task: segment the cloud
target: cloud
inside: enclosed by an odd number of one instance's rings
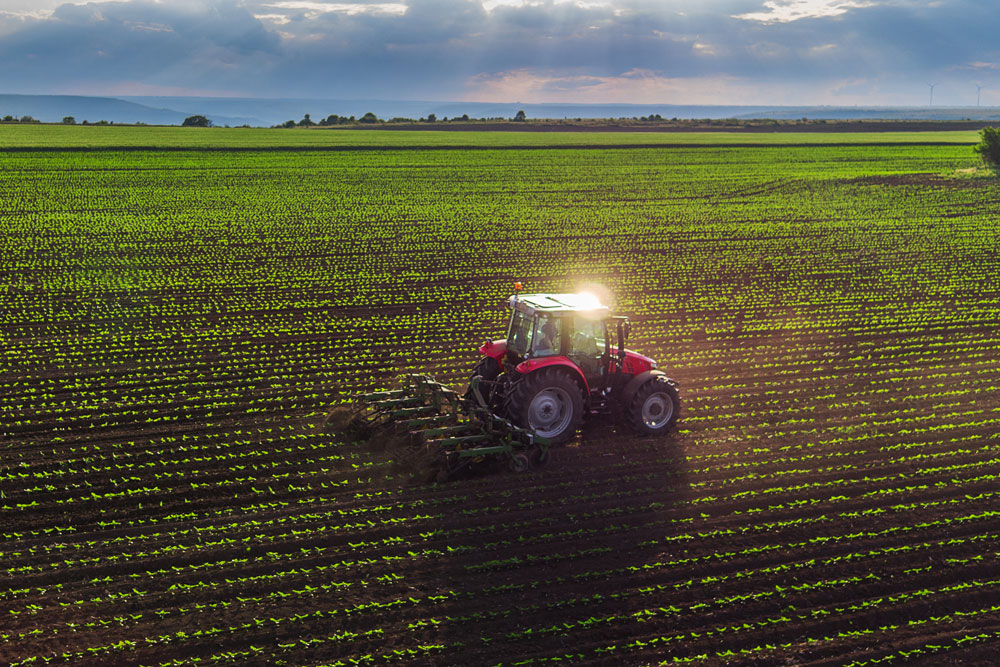
[[[563,101],[634,100],[684,102],[683,96],[721,103],[739,103],[769,94],[791,96],[799,89],[802,104],[834,99],[920,104],[926,100],[926,80],[940,80],[934,101],[943,103],[969,81],[1000,87],[998,35],[1000,20],[990,8],[973,0],[719,0],[707,4],[676,0],[401,0],[323,2],[319,0],[111,1],[55,5],[56,0],[9,0],[12,8],[0,14],[1,88],[11,92],[62,92],[83,87],[88,90],[157,89],[208,90],[259,96],[432,99],[550,99]]]
[[[234,70],[248,75],[251,68],[265,68],[280,52],[280,38],[243,8],[233,3],[197,4],[162,4],[154,2],[107,2],[80,4],[63,4],[53,10],[50,16],[31,20],[0,42],[0,56],[7,65],[0,75],[0,84],[6,89],[27,92],[61,92],[70,89],[121,89],[126,82],[140,82],[144,85],[216,90],[248,84],[247,76],[231,77]]]
[[[787,22],[810,18],[820,18],[837,16],[847,13],[850,9],[871,6],[876,3],[859,0],[767,0],[764,4],[766,11],[751,12],[734,16],[736,18],[766,23]]]
[[[408,5],[401,3],[331,3],[302,0],[280,0],[276,2],[264,3],[263,7],[279,12],[283,10],[302,11],[308,16],[314,17],[318,15],[330,12],[343,13],[350,15],[361,14],[390,14],[399,15],[407,13]],[[279,13],[278,16],[286,16]]]
[[[651,71],[637,69],[610,76],[572,75],[567,76],[552,72],[542,72],[526,69],[472,77],[468,82],[469,90],[467,101],[515,100],[526,103],[554,102],[600,104],[610,103],[641,104],[711,104],[721,93],[746,98],[753,83],[726,76],[688,78],[680,77],[665,77]]]

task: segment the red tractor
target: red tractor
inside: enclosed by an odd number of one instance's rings
[[[515,294],[508,299],[512,314],[506,338],[487,342],[479,350],[484,356],[474,371],[470,391],[475,387],[492,412],[554,444],[571,440],[585,414],[606,414],[615,416],[640,434],[666,434],[675,425],[680,409],[677,383],[657,368],[655,360],[624,348],[631,328],[627,317],[612,316],[609,308],[590,294]]]

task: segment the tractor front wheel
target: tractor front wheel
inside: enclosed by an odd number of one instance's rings
[[[642,435],[665,434],[674,426],[679,415],[680,401],[677,391],[665,376],[655,376],[638,388],[626,406],[626,421],[631,428]]]
[[[582,417],[583,409],[583,398],[579,387],[574,380],[564,372],[554,368],[543,368],[518,380],[512,388],[508,410],[508,414],[514,423],[533,432],[538,436],[546,438],[553,444],[562,443],[572,438]]]

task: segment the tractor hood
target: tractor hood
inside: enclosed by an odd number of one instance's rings
[[[623,364],[623,372],[627,374],[637,375],[646,371],[657,369],[657,364],[653,359],[633,351],[626,349],[625,351],[626,355]],[[617,355],[617,349],[612,346],[612,355]]]
[[[491,341],[486,341],[479,349],[479,351],[482,355],[496,359],[498,361],[502,361],[507,349],[507,343],[506,339],[498,339]]]

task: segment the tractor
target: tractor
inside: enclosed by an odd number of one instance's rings
[[[520,294],[516,288],[508,303],[512,312],[506,339],[487,341],[479,350],[483,356],[472,374],[486,402],[494,412],[556,445],[573,437],[585,414],[612,415],[642,435],[666,434],[675,425],[680,409],[677,383],[657,368],[656,361],[625,348],[630,331],[629,318],[611,315],[610,309],[591,294]]]
[[[351,429],[368,437],[389,426],[407,432],[414,443],[442,465],[439,481],[473,463],[489,458],[506,457],[513,471],[523,471],[534,462],[545,462],[549,447],[572,439],[585,415],[610,415],[642,435],[666,435],[676,423],[680,409],[677,383],[657,368],[656,361],[625,348],[631,325],[626,317],[616,316],[592,294],[522,294],[519,282],[508,302],[512,312],[506,339],[488,340],[480,347],[481,358],[471,375],[467,390],[461,394],[441,384],[428,375],[410,375],[402,388],[359,395]]]

